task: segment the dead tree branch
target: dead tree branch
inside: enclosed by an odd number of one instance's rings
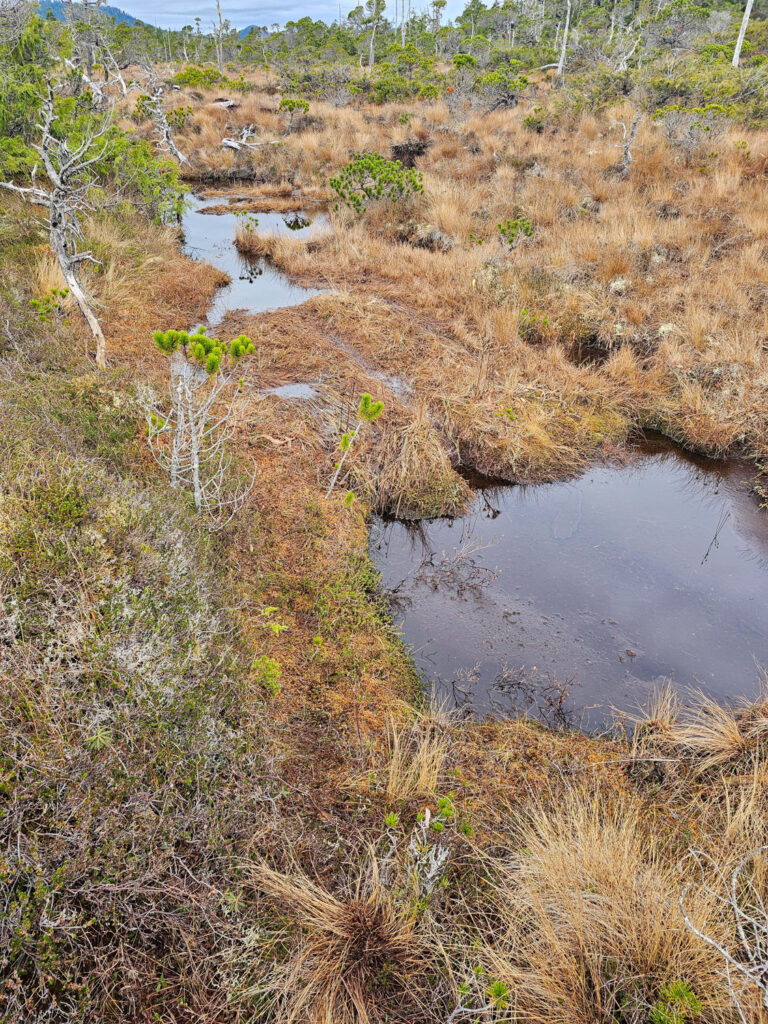
[[[53,127],[56,118],[53,86],[49,80],[46,94],[42,101],[41,120],[37,127],[40,133],[40,142],[32,145],[42,161],[49,184],[46,188],[38,184],[33,170],[32,186],[22,187],[10,182],[0,182],[0,186],[15,192],[32,204],[43,207],[48,213],[43,223],[48,230],[50,245],[67,285],[90,329],[96,344],[96,363],[99,368],[106,367],[106,344],[102,330],[89,298],[79,279],[78,269],[82,262],[99,263],[89,251],[78,251],[78,243],[84,240],[79,216],[92,207],[87,197],[93,182],[91,168],[105,158],[112,146],[112,112],[96,127],[86,130],[78,144],[71,148],[69,141],[54,134]]]

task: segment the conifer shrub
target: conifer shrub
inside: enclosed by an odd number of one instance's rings
[[[363,214],[371,202],[388,201],[394,203],[411,198],[415,195],[423,192],[423,179],[421,173],[411,169],[406,169],[399,160],[390,160],[377,153],[363,153],[355,155],[348,165],[337,176],[330,178],[329,183],[343,203],[358,214]],[[340,208],[338,202],[334,208]]]

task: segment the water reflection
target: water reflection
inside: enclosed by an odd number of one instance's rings
[[[191,258],[205,260],[227,273],[232,279],[231,284],[219,290],[209,312],[208,320],[211,325],[217,324],[228,310],[243,309],[253,313],[265,312],[302,303],[314,295],[319,294],[319,290],[292,283],[286,275],[263,259],[242,256],[234,245],[235,232],[238,218],[236,213],[208,214],[201,212],[206,203],[194,196],[187,196],[189,207],[182,220],[185,243],[184,250]],[[261,234],[308,235],[323,231],[327,226],[327,218],[323,215],[268,213],[258,213],[258,229]]]
[[[437,692],[479,714],[504,709],[531,710],[546,720],[561,713],[564,705],[587,707],[586,720],[594,725],[606,704],[627,708],[644,699],[652,685],[669,676],[680,687],[699,685],[719,699],[752,694],[758,689],[761,664],[768,665],[768,520],[748,488],[749,468],[738,462],[719,463],[687,455],[657,436],[643,441],[627,467],[596,467],[576,481],[532,487],[490,486],[480,491],[471,515],[455,521],[441,520],[412,526],[397,522],[377,522],[372,533],[371,552],[396,600],[396,615],[421,671],[434,682]]]

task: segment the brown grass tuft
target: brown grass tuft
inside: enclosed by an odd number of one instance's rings
[[[530,1024],[611,1024],[615,1021],[644,1022],[667,984],[685,981],[703,1003],[702,1024],[726,1020],[728,1003],[722,985],[722,964],[717,953],[702,944],[685,925],[677,905],[681,884],[680,873],[638,806],[628,801],[609,802],[570,790],[554,809],[535,808],[520,835],[520,853],[505,867],[495,896],[506,930],[489,959],[488,971],[511,989],[519,1018]],[[700,894],[690,911],[695,922],[720,932],[711,900]]]
[[[725,707],[712,698],[701,692],[696,694],[697,706],[684,714],[672,731],[673,740],[680,746],[694,754],[702,770],[720,767],[738,760],[755,751],[763,744],[768,736],[768,693],[755,702],[745,701],[736,707]]]
[[[448,753],[451,735],[445,729],[439,713],[423,716],[413,727],[399,728],[391,717],[388,722],[389,763],[386,770],[387,778],[386,792],[389,799],[409,799],[413,797],[433,797],[437,789],[442,769]]]
[[[383,885],[374,858],[369,869],[358,877],[347,896],[335,896],[302,874],[288,876],[263,865],[253,875],[255,886],[285,911],[301,933],[287,959],[276,966],[267,981],[272,1005],[284,1024],[300,1021],[309,1024],[366,1024],[387,1019],[387,1008],[393,993],[412,989],[425,970],[426,946],[415,930],[413,919],[396,908],[391,894]]]
[[[377,511],[390,513],[406,519],[427,518],[431,516],[459,514],[468,507],[471,496],[470,488],[453,469],[445,440],[430,421],[425,407],[422,403],[412,417],[403,424],[390,427],[365,459],[355,463],[352,474],[353,485],[369,500]]]

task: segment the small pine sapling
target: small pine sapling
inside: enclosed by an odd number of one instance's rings
[[[363,423],[373,423],[381,414],[384,407],[382,401],[374,401],[369,393],[362,394],[357,413],[358,421],[354,430],[343,434],[340,443],[341,455],[333,477],[326,493],[326,499],[329,498],[337,481],[344,463],[354,443],[359,436]]]
[[[69,295],[69,288],[60,289],[56,288],[51,288],[46,296],[41,299],[36,299],[30,300],[29,307],[36,311],[41,321],[47,323],[54,322],[57,324],[61,323],[63,316],[63,306],[65,301]]]
[[[510,250],[514,250],[523,242],[525,238],[531,238],[534,233],[534,228],[530,220],[526,216],[521,216],[514,219],[509,219],[497,225],[497,229],[502,241],[506,243]]]
[[[294,116],[298,110],[305,115],[309,110],[309,103],[306,99],[294,97],[283,97],[278,106],[278,112],[288,114],[288,128],[292,126]]]
[[[251,339],[243,334],[228,342],[208,337],[205,328],[200,327],[194,332],[170,330],[154,332],[153,339],[157,347],[170,357],[170,411],[160,410],[152,392],[144,393],[150,450],[158,464],[169,473],[172,487],[188,486],[193,492],[196,510],[208,513],[222,526],[237,512],[252,489],[256,473],[255,465],[250,481],[228,492],[232,459],[228,446],[236,427],[236,408],[242,396],[243,379],[235,379],[235,371],[241,359],[255,350]]]
[[[421,173],[412,169],[405,169],[399,160],[389,160],[376,153],[363,153],[356,155],[338,175],[329,179],[329,184],[338,195],[339,200],[359,214],[366,210],[369,203],[387,200],[393,203],[410,198],[414,195],[423,192],[423,181]]]

